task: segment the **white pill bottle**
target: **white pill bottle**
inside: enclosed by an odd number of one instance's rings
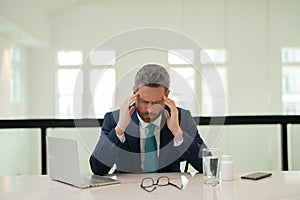
[[[227,181],[232,181],[234,178],[234,163],[231,155],[222,155],[221,168],[221,176],[222,180]]]

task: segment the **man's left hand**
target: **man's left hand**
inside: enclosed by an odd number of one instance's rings
[[[165,96],[163,98],[165,102],[165,103],[170,109],[170,113],[166,110],[164,111],[167,121],[168,128],[169,128],[178,141],[181,141],[183,136],[183,133],[179,125],[178,116],[178,110],[176,106],[175,101]]]

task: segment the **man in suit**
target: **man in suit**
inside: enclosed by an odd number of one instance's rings
[[[168,97],[169,93],[170,78],[166,69],[156,64],[147,64],[137,72],[133,89],[133,95],[125,100],[117,111],[110,112],[105,115],[100,138],[90,158],[90,165],[94,174],[101,175],[106,175],[115,164],[116,166],[116,173],[128,172],[133,173],[158,172],[180,172],[180,161],[183,158],[198,171],[202,173],[202,148],[206,147],[198,132],[196,125],[189,111],[181,108],[177,108],[175,102]]]

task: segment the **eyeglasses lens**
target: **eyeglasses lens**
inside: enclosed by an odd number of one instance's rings
[[[169,184],[169,178],[167,177],[160,177],[157,181],[157,185],[160,186],[165,186]]]

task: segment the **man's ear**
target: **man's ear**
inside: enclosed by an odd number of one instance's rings
[[[133,94],[136,94],[138,90],[134,87],[132,88]]]
[[[168,96],[170,92],[169,88],[166,92],[165,96],[168,97]]]

